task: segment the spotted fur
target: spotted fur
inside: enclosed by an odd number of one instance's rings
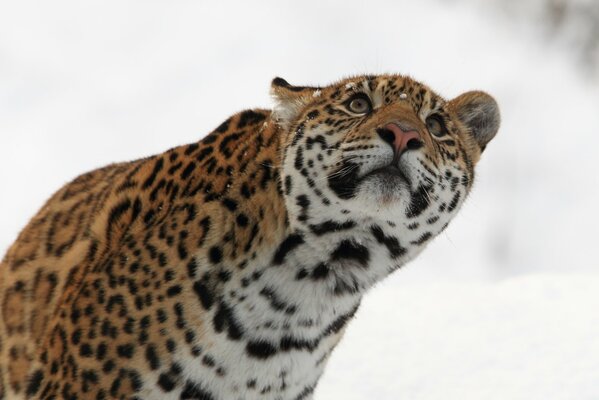
[[[277,77],[272,83],[275,110],[248,110],[232,116],[202,140],[146,159],[112,165],[84,174],[58,191],[28,224],[3,259],[0,272],[0,399],[310,399],[329,357],[357,309],[363,294],[373,285],[415,257],[452,219],[469,193],[479,155],[498,129],[499,117],[495,100],[481,92],[470,92],[447,102],[421,83],[399,75],[352,77],[325,87],[296,87]],[[421,134],[421,142],[398,155],[386,141],[385,125],[406,120]],[[348,110],[348,102],[356,93],[367,98],[373,108],[364,115]],[[430,135],[425,122],[432,113],[440,116],[447,131],[443,138]]]

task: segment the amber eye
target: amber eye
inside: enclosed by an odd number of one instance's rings
[[[360,93],[353,96],[347,103],[347,108],[352,112],[358,114],[364,114],[368,113],[372,110],[372,106],[369,98],[363,93]]]
[[[441,137],[447,134],[447,130],[443,121],[442,117],[438,114],[433,114],[426,119],[426,125],[429,132],[433,135],[437,137]]]

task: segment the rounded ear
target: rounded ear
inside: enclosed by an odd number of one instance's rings
[[[271,84],[271,95],[275,103],[273,111],[273,116],[277,123],[285,128],[289,126],[299,113],[318,92],[319,88],[315,87],[294,86],[290,85],[287,81],[279,77],[275,77]]]
[[[470,91],[459,96],[449,102],[450,106],[457,115],[460,120],[468,129],[479,145],[482,151],[493,138],[496,134],[500,125],[500,114],[498,105],[494,98],[482,91]]]

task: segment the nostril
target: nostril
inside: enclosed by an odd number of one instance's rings
[[[409,150],[415,150],[420,148],[423,146],[423,142],[419,139],[415,138],[411,138],[413,139],[408,140],[406,144],[406,148]]]
[[[395,138],[395,134],[390,130],[385,128],[379,128],[376,130],[378,134],[382,139],[393,147],[394,145]]]

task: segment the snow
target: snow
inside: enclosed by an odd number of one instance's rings
[[[334,354],[316,394],[315,399],[408,399],[412,400],[447,399],[474,400],[599,399],[599,313],[598,278],[575,274],[569,276],[557,275],[519,277],[496,283],[461,283],[437,282],[400,287],[385,283],[364,300],[354,322],[349,326],[346,336]]]
[[[498,98],[503,118],[502,129],[483,155],[473,193],[449,228],[416,260],[373,290],[334,356],[315,398],[440,399],[598,399],[599,375],[598,337],[599,269],[596,253],[599,194],[596,155],[599,142],[599,94],[597,81],[589,81],[569,52],[541,41],[535,23],[516,23],[466,2],[361,0],[341,3],[327,1],[279,2],[206,2],[154,0],[150,2],[58,0],[54,2],[24,0],[0,4],[0,228],[0,254],[4,252],[30,217],[57,188],[84,171],[115,161],[138,158],[199,139],[233,112],[250,107],[270,107],[269,82],[278,75],[297,85],[320,85],[357,73],[401,72],[423,81],[446,98],[468,90],[482,88]]]

